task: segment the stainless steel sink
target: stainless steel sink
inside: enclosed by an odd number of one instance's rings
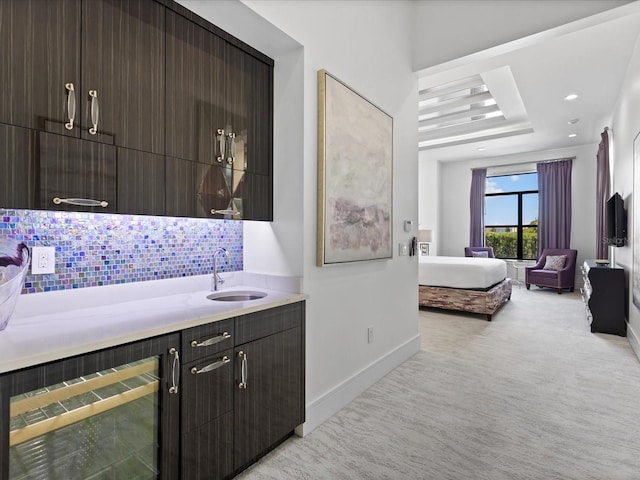
[[[216,292],[208,295],[207,299],[211,300],[220,301],[247,301],[259,299],[266,297],[267,295],[266,293],[257,291],[230,291],[226,292]]]

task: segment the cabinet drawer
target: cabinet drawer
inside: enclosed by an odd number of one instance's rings
[[[188,363],[194,360],[201,359],[234,346],[234,319],[228,319],[188,329],[182,331],[182,354],[184,363]]]
[[[228,478],[233,470],[232,454],[233,438],[233,412],[228,412],[220,417],[183,435],[182,446],[182,463],[181,478],[192,480],[216,480]]]
[[[182,371],[182,403],[181,408],[182,430],[183,434],[192,429],[200,427],[229,411],[233,409],[233,350],[226,350],[215,355],[183,366]]]
[[[238,345],[271,335],[278,332],[301,326],[303,317],[303,302],[291,304],[255,313],[241,316],[235,319],[235,332],[236,334],[235,345]]]

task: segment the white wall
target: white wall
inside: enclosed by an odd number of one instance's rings
[[[595,158],[598,148],[597,143],[570,148],[560,149],[469,161],[443,162],[440,166],[440,197],[439,254],[449,256],[462,256],[469,241],[469,230],[470,216],[469,195],[471,183],[471,168],[496,166],[508,164],[521,164],[567,157],[576,157],[572,164],[572,215],[571,246],[578,250],[578,261],[580,265],[586,258],[594,258],[596,245],[595,224]],[[421,166],[425,156],[436,156],[436,153],[421,152]]]
[[[415,257],[397,256],[397,242],[406,242],[417,233],[417,228],[409,234],[403,232],[403,220],[412,220],[417,225],[418,182],[417,149],[417,81],[411,69],[410,19],[412,2],[385,0],[368,3],[364,9],[361,1],[326,2],[322,1],[248,0],[243,3],[225,2],[184,1],[180,2],[276,60],[275,170],[276,174],[274,221],[272,225],[247,223],[245,230],[245,269],[257,269],[266,273],[302,273],[305,293],[309,294],[307,305],[307,419],[305,433],[339,410],[362,391],[419,350],[417,298],[417,262]],[[317,195],[317,70],[324,68],[394,117],[394,136],[393,259],[321,268],[315,266]],[[374,327],[374,342],[367,344],[367,327]]]
[[[430,247],[430,255],[439,255],[439,215],[440,211],[439,206],[441,201],[440,196],[439,182],[440,178],[440,164],[435,158],[431,158],[425,151],[419,153],[419,206],[418,210],[420,229],[432,229],[432,241]]]
[[[624,200],[628,215],[628,236],[631,245],[610,249],[616,263],[625,269],[629,276],[629,313],[628,338],[638,357],[640,357],[640,311],[633,303],[633,275],[640,277],[640,267],[634,271],[633,253],[634,245],[636,249],[636,257],[640,256],[640,232],[635,231],[633,218],[640,213],[634,212],[634,197],[639,193],[634,191],[634,173],[640,179],[640,166],[636,165],[634,170],[634,159],[633,143],[640,130],[640,39],[638,39],[630,62],[620,96],[613,113],[612,124],[612,152],[613,188],[612,192],[619,192]]]

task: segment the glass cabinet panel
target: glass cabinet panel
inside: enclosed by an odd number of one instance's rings
[[[11,397],[10,404],[9,479],[144,479],[157,478],[159,471],[160,402],[159,397],[159,357],[155,356]]]

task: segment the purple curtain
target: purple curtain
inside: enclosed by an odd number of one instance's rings
[[[601,135],[601,140],[596,158],[597,162],[597,188],[596,199],[597,203],[596,210],[596,239],[597,243],[596,248],[596,258],[605,259],[609,259],[609,251],[607,239],[606,203],[610,195],[610,180],[609,157],[609,143],[608,130],[606,129]]]
[[[564,159],[558,161],[539,163],[537,165],[539,192],[538,257],[545,248],[570,248],[571,218],[571,177],[572,159]]]
[[[486,169],[472,169],[472,176],[470,198],[470,246],[484,246],[485,235],[484,234],[484,206],[486,179]]]

